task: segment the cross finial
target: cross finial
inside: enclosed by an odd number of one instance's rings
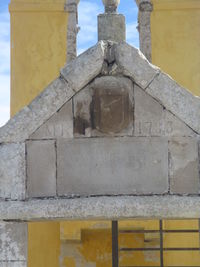
[[[117,11],[118,6],[120,2],[120,0],[103,0],[103,3],[105,7],[105,13],[116,13]]]

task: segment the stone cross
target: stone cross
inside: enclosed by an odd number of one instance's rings
[[[105,7],[105,13],[115,13],[117,12],[117,8],[120,2],[120,0],[103,0],[103,3]]]

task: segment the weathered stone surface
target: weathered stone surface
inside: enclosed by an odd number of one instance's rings
[[[55,141],[48,141],[28,141],[27,144],[27,193],[28,197],[49,197],[56,196],[56,160]]]
[[[126,31],[125,18],[123,15],[115,13],[108,13],[104,14],[100,14],[98,17],[98,40],[108,40],[118,42],[125,41],[126,39]]]
[[[18,113],[4,126],[0,130],[0,142],[19,142],[24,141],[37,129],[47,120],[71,98],[74,93],[73,91],[64,80],[58,78],[47,87],[39,96],[35,98],[29,106],[24,108]]]
[[[27,223],[10,223],[0,222],[0,265],[2,261],[26,261],[27,257],[27,227]]]
[[[74,102],[74,132],[75,136],[102,136],[109,135],[111,136],[132,135],[133,131],[133,87],[132,83],[129,79],[121,77],[103,76],[105,77],[96,78],[93,83],[89,85],[75,96],[73,100]]]
[[[73,136],[73,123],[72,104],[72,100],[70,100],[57,112],[34,133],[30,136],[30,139],[44,139],[63,138],[72,138]]]
[[[91,105],[94,92],[93,93],[92,87],[93,86],[89,85],[86,87],[73,97],[74,117],[74,136],[78,137],[83,136],[88,137],[92,136],[92,131],[91,112]]]
[[[53,199],[33,200],[24,202],[20,201],[14,201],[0,202],[0,219],[14,220],[18,219],[31,221],[36,220],[40,221],[43,220],[52,220],[56,219],[61,220],[100,220],[105,219],[105,220],[138,218],[149,219],[155,218],[156,219],[164,218],[169,219],[189,219],[200,218],[200,196],[112,196],[108,197],[93,197],[85,198],[63,199]]]
[[[154,66],[148,62],[148,61],[140,51],[124,42],[120,43],[115,45],[115,57],[117,65],[120,67],[124,75],[130,77],[137,84],[142,88],[145,89],[152,81],[155,77],[160,72],[159,68]]]
[[[143,3],[151,3],[151,0],[135,0],[135,1],[138,6]]]
[[[76,58],[77,54],[77,40],[78,26],[77,28],[78,22],[78,14],[77,9],[78,9],[77,5],[79,1],[80,0],[68,0],[65,4],[65,11],[68,12],[68,20],[67,39],[67,62],[71,61],[71,60]]]
[[[197,140],[193,138],[188,138],[175,138],[171,139],[169,143],[170,165],[170,192],[180,194],[198,194],[200,191],[199,169],[198,150],[198,145]]]
[[[200,98],[193,95],[188,91],[180,86],[166,74],[162,73],[157,77],[156,77],[146,90],[146,92],[156,99],[175,115],[197,132],[200,133]]]
[[[25,198],[25,179],[26,181],[25,172],[25,145],[24,143],[20,143],[16,144],[12,143],[13,144],[0,144],[0,198],[6,199],[10,199],[15,200],[20,199],[20,200]]]
[[[143,90],[136,85],[134,87],[134,100],[135,104],[134,119],[135,119],[134,124],[134,135],[137,136],[194,136],[195,134],[189,127],[167,110],[154,99]]]
[[[70,84],[75,92],[79,91],[81,89],[85,86],[100,73],[102,68],[106,52],[107,44],[106,42],[100,41],[97,45],[89,49],[74,60],[68,63],[65,67],[61,69],[61,74],[64,79]]]
[[[1,262],[0,260],[0,266],[3,267],[27,267],[27,263],[25,261],[21,261],[7,262]]]
[[[152,51],[151,40],[151,17],[151,13],[153,9],[153,6],[151,2],[149,1],[140,1],[139,6],[139,11],[138,20],[139,26],[138,24],[139,33],[140,45],[140,49],[142,52],[151,63],[151,55]]]
[[[66,195],[100,195],[123,194],[148,194],[152,193],[161,194],[168,191],[168,143],[166,139],[160,138],[152,138],[151,140],[147,138],[117,138],[113,139],[107,138],[99,138],[95,139],[84,139],[68,140],[66,139],[58,140],[57,151],[58,194],[61,196]]]

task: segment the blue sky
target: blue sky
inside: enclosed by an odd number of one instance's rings
[[[0,0],[0,127],[9,119],[10,92],[10,19],[8,9],[8,5],[11,0]],[[101,0],[81,0],[79,6],[79,24],[81,28],[78,37],[78,52],[79,54],[97,42],[97,15],[104,12],[104,8]],[[137,7],[134,0],[121,0],[119,8],[119,12],[126,16],[127,32],[127,42],[137,47],[139,46],[139,38],[137,30]]]

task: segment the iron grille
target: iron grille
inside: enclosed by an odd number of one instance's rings
[[[180,229],[172,230],[167,230],[163,229],[163,222],[161,219],[159,222],[159,230],[131,230],[133,229],[127,230],[119,230],[118,227],[118,221],[112,221],[112,267],[159,267],[157,266],[164,267],[200,267],[200,262],[199,265],[198,265],[193,266],[189,265],[180,266],[182,265],[176,266],[174,265],[170,266],[164,265],[164,252],[167,251],[185,251],[189,252],[194,251],[199,251],[200,254],[200,245],[197,247],[172,247],[168,248],[164,247],[163,242],[163,238],[164,234],[169,233],[198,233],[200,239],[200,219],[199,222],[199,229],[193,230],[194,229],[190,229],[178,230]],[[120,265],[119,262],[120,253],[122,252],[126,252],[126,251],[130,252],[131,251],[135,252],[142,251],[147,251],[151,252],[154,251],[158,251],[160,256],[160,265],[153,266],[145,265],[147,266],[135,265]],[[133,247],[120,247],[119,244],[119,238],[118,238],[120,233],[127,234],[134,234],[142,233],[140,234],[151,233],[158,233],[159,235],[159,247],[148,247],[150,248],[144,247],[135,248]]]

